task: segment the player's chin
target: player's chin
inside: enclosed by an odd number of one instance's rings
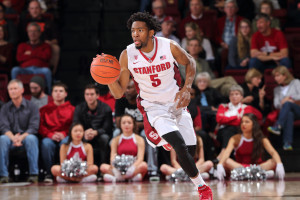
[[[142,45],[137,45],[139,46],[135,45],[136,50],[137,49],[141,49],[142,47]]]

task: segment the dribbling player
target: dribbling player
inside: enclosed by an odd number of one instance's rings
[[[121,66],[120,79],[113,83],[108,85],[111,92],[115,98],[121,98],[126,90],[131,73],[138,93],[137,102],[138,106],[144,117],[144,126],[148,143],[152,146],[162,146],[169,151],[172,147],[176,152],[180,165],[193,182],[198,188],[200,200],[212,200],[212,192],[209,186],[205,183],[200,174],[191,155],[195,154],[196,146],[196,138],[191,117],[186,108],[190,101],[190,92],[195,74],[195,63],[191,56],[184,51],[177,43],[171,40],[154,36],[156,32],[160,30],[160,24],[149,13],[139,12],[131,15],[127,23],[128,28],[131,29],[131,35],[134,43],[130,45],[121,53],[119,61]],[[186,66],[186,80],[184,86],[180,88],[181,81],[178,68],[178,64]]]

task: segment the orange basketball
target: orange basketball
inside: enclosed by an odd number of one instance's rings
[[[110,84],[116,81],[118,78],[120,74],[120,65],[117,59],[113,56],[106,54],[102,55],[97,55],[96,58],[94,58],[91,64],[90,71],[92,78],[97,82],[104,85]]]

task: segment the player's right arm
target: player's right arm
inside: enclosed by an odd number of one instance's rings
[[[123,50],[120,56],[119,61],[121,68],[120,76],[118,80],[111,84],[108,84],[108,86],[114,98],[118,99],[122,97],[123,96],[129,82],[130,73],[128,67],[128,63],[127,50]]]

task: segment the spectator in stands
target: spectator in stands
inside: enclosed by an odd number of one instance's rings
[[[200,57],[201,53],[204,53],[205,56],[205,53],[203,47],[201,46],[201,42],[200,40],[196,38],[191,38],[193,39],[188,40],[187,46],[187,50],[191,56],[195,59],[196,63],[196,74],[202,72],[208,72],[213,79],[215,76],[208,63],[205,59]],[[183,77],[185,77],[185,72],[183,72],[184,68],[180,67],[182,68],[178,68],[181,70]]]
[[[287,26],[292,27],[300,27],[300,0],[296,0],[292,3],[289,3],[289,5],[287,11]]]
[[[8,14],[17,14],[15,13],[21,14],[21,13],[23,10],[25,4],[25,0],[1,0],[1,2],[6,6],[4,7],[10,8],[6,11],[7,13]]]
[[[32,22],[34,22],[38,24],[41,28],[41,40],[50,45],[52,50],[52,52],[50,61],[50,65],[52,69],[53,76],[56,72],[59,60],[60,48],[58,42],[59,34],[56,25],[53,21],[53,20],[46,18],[43,14],[41,6],[38,0],[31,0],[28,6],[28,10],[29,14],[20,19],[19,26],[20,35],[21,39],[21,42],[27,41],[27,37],[26,30],[28,24]]]
[[[218,90],[210,86],[211,79],[210,75],[206,72],[201,72],[196,75],[195,81],[195,85],[196,85],[199,92],[196,97],[196,104],[200,107],[202,124],[202,129],[208,133],[210,132],[214,132],[216,125],[217,125],[216,120],[216,116],[219,105],[224,102],[224,98]]]
[[[152,3],[152,11],[154,15],[154,19],[155,18],[162,24],[166,16],[165,13],[166,4],[164,0],[154,0]]]
[[[180,44],[180,40],[174,35],[172,33],[174,32],[175,28],[175,23],[176,23],[173,18],[174,17],[168,16],[166,16],[163,21],[161,25],[161,31],[158,32],[157,31],[156,36],[160,37],[164,37],[172,40],[178,43],[179,44]]]
[[[275,28],[279,30],[280,30],[280,23],[279,19],[272,16],[273,9],[273,5],[271,1],[269,0],[264,0],[260,3],[260,7],[259,9],[260,13],[262,13],[267,14],[270,18],[270,26],[271,28]],[[253,32],[256,32],[257,30],[257,21],[255,18],[252,22],[252,26]]]
[[[205,179],[209,179],[209,174],[207,173],[213,166],[213,165],[212,161],[205,161],[204,157],[203,142],[200,136],[196,136],[197,141],[197,145],[195,153],[195,155],[193,155],[194,161],[195,159],[196,166],[201,174],[202,178]],[[177,160],[177,158],[175,150],[172,149],[170,152],[171,166],[166,164],[161,165],[160,170],[165,176],[166,174],[166,179],[168,179],[172,176],[169,176],[177,170],[181,168]]]
[[[187,44],[188,40],[195,38],[197,38],[200,42],[201,40],[201,45],[203,48],[205,52],[205,59],[209,62],[210,66],[212,66],[215,58],[214,57],[213,50],[210,41],[206,38],[203,37],[203,33],[202,31],[197,24],[193,22],[190,22],[185,24],[185,36],[182,40],[181,43],[181,47],[187,50]]]
[[[225,4],[224,11],[226,15],[222,17],[217,20],[216,35],[216,40],[217,44],[221,46],[224,49],[228,49],[228,45],[229,45],[231,40],[238,32],[238,27],[242,19],[243,18],[237,15],[236,14],[238,9],[237,4],[235,0],[226,0]]]
[[[48,104],[51,100],[52,102],[52,97],[46,94],[45,94],[44,90],[45,86],[45,82],[43,77],[39,76],[33,76],[30,81],[29,86],[31,94],[31,96],[30,101],[34,103],[39,109],[44,106]]]
[[[98,84],[99,95],[98,100],[99,100],[104,103],[108,105],[111,109],[114,116],[115,109],[115,106],[116,100],[112,95],[107,85],[104,85]]]
[[[275,125],[268,128],[269,131],[277,135],[283,134],[283,150],[293,150],[292,144],[293,142],[294,124],[293,126],[294,120],[300,119],[300,83],[299,79],[295,79],[286,67],[282,66],[277,66],[272,72],[274,78],[278,85],[274,90],[274,106],[276,109],[280,109],[279,115]]]
[[[5,13],[4,15],[5,8],[3,4],[1,2],[0,4],[0,25],[3,26],[7,33],[5,33],[5,40],[14,45],[18,44],[17,43],[18,38],[17,33],[17,29],[16,25],[12,21],[5,18]]]
[[[263,76],[262,75],[259,71],[253,68],[248,70],[245,76],[245,82],[241,85],[243,89],[244,93],[244,97],[241,102],[247,105],[250,105],[255,108],[262,112],[264,114],[266,114],[269,107],[266,103],[265,96],[266,92],[265,91],[265,85],[261,88],[259,88]]]
[[[288,57],[288,45],[283,33],[279,30],[270,27],[270,17],[264,13],[256,15],[257,25],[258,31],[253,34],[251,41],[251,58],[249,62],[249,68],[255,68],[263,72],[266,68],[273,68],[277,65],[283,65],[289,68],[291,67],[291,63]]]
[[[181,22],[179,27],[178,34],[181,39],[185,37],[185,24],[189,22],[193,22],[197,24],[198,24],[199,28],[203,31],[205,37],[212,39],[214,38],[214,28],[215,23],[213,19],[204,12],[203,11],[203,4],[201,0],[191,0],[189,3],[190,15],[184,18]]]
[[[12,67],[13,55],[13,45],[10,43],[5,40],[7,33],[5,28],[3,27],[5,26],[0,25],[0,73],[4,73],[8,74],[10,71]],[[0,9],[1,11],[1,7],[0,5]]]
[[[285,175],[285,171],[281,160],[279,155],[270,142],[263,134],[260,128],[260,125],[255,115],[251,113],[243,114],[241,121],[240,126],[241,131],[238,131],[237,134],[231,137],[225,150],[223,154],[220,158],[219,162],[217,166],[217,176],[219,180],[223,180],[226,175],[225,170],[232,170],[236,168],[243,167],[247,167],[253,164],[259,165],[262,169],[267,171],[267,178],[271,178],[275,175],[273,170],[276,168],[276,173],[279,179],[283,180]],[[264,150],[270,154],[272,158],[265,161],[263,159]],[[231,159],[230,155],[234,149],[235,155],[235,160]]]
[[[87,174],[81,177],[73,177],[63,176],[61,173],[61,167],[60,165],[56,165],[52,166],[51,170],[52,174],[57,177],[56,178],[57,182],[61,183],[72,182],[79,182],[83,183],[90,182],[95,182],[97,179],[98,168],[94,163],[93,154],[93,150],[92,146],[88,143],[84,142],[84,129],[83,125],[79,123],[74,123],[70,128],[68,139],[67,143],[61,145],[60,150],[60,163],[62,164],[65,160],[69,160],[75,156],[77,153],[82,160],[87,162],[87,168],[86,170]]]
[[[262,114],[256,109],[251,106],[246,105],[242,103],[243,96],[244,92],[241,86],[237,85],[233,85],[230,90],[230,93],[229,98],[230,102],[227,104],[221,104],[218,109],[216,117],[216,120],[219,125],[219,129],[217,134],[217,138],[221,145],[222,150],[218,157],[220,159],[227,145],[230,138],[237,133],[238,133],[238,127],[241,121],[242,116],[247,113],[251,113],[255,114],[258,120],[261,121],[262,119]]]
[[[85,87],[84,94],[85,101],[76,106],[74,116],[73,122],[82,124],[84,128],[84,139],[93,146],[94,152],[94,156],[95,164],[98,165],[105,163],[109,161],[108,155],[109,149],[109,141],[112,137],[112,131],[113,125],[112,116],[112,112],[109,106],[97,99],[99,96],[99,92],[97,87],[93,84],[89,84]]]
[[[228,53],[228,61],[229,65],[225,68],[228,69],[248,69],[248,66],[250,58],[250,50],[251,36],[252,34],[250,21],[246,19],[244,19],[240,21],[239,28],[237,36],[234,36],[231,40],[229,44]]]
[[[40,27],[37,23],[31,22],[33,23],[28,24],[27,30],[29,38],[29,42],[25,43],[20,43],[17,49],[17,60],[20,66],[17,66],[12,69],[11,74],[12,79],[16,78],[18,74],[44,74],[47,84],[48,94],[51,94],[52,76],[51,72],[49,68],[49,61],[51,57],[51,47],[46,43],[41,41],[40,38],[41,32]]]
[[[9,158],[9,150],[16,148],[25,148],[27,156],[29,168],[29,176],[28,181],[34,183],[38,182],[38,175],[39,171],[38,164],[38,158],[39,152],[38,143],[38,139],[36,135],[38,131],[40,118],[38,108],[34,104],[22,97],[24,90],[22,82],[16,79],[13,79],[8,84],[8,92],[11,99],[8,103],[4,104],[1,109],[0,116],[0,130],[1,134],[0,139],[0,183],[7,183],[9,180],[8,176],[9,174],[8,170]]]
[[[113,139],[111,145],[110,164],[103,164],[100,166],[100,170],[104,175],[103,177],[105,182],[110,182],[123,181],[127,179],[134,181],[141,181],[147,172],[147,163],[143,161],[144,159],[145,148],[145,144],[144,139],[140,136],[134,133],[135,127],[135,120],[130,114],[126,114],[121,117],[120,121],[121,131],[122,129],[122,134],[114,138]],[[112,164],[113,160],[114,160],[116,155],[123,155],[121,154],[130,155],[136,157],[136,161],[128,168],[125,175],[121,175],[121,172],[115,168]]]
[[[53,182],[51,174],[51,168],[55,163],[55,155],[58,151],[61,145],[67,142],[68,138],[67,137],[70,126],[72,123],[74,111],[74,106],[72,106],[70,102],[65,100],[68,94],[67,91],[67,86],[60,82],[58,82],[53,85],[52,93],[53,101],[49,103],[40,109],[40,115],[41,119],[40,124],[39,133],[43,138],[41,143],[41,147],[43,163],[47,173],[45,177],[44,182]]]
[[[257,13],[261,12],[261,3],[265,0],[253,0],[254,3],[256,8],[254,9],[258,12]],[[280,5],[278,0],[270,0],[270,1],[272,5],[273,9],[280,9]]]

